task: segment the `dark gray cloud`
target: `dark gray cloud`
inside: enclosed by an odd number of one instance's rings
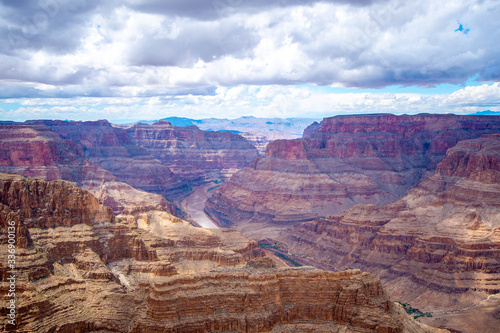
[[[123,90],[119,87],[85,86],[76,85],[70,86],[66,85],[55,89],[40,89],[36,87],[22,85],[10,84],[12,85],[0,86],[0,99],[46,98],[67,98],[69,99],[79,97],[122,97],[126,96],[131,97],[127,90]],[[169,88],[145,90],[137,97],[144,98],[159,96],[165,98],[170,98],[178,96],[210,96],[215,95],[216,87],[211,86],[199,87]]]
[[[134,46],[133,50],[129,56],[130,64],[138,66],[144,65],[155,66],[170,66],[191,67],[198,61],[211,62],[223,56],[228,55],[238,58],[248,56],[250,52],[258,43],[260,39],[254,31],[245,28],[239,25],[232,24],[232,22],[224,22],[217,24],[202,22],[192,22],[194,23],[182,27],[175,37],[143,36]],[[153,52],[147,50],[154,50]]]
[[[210,94],[213,86],[313,84],[318,85],[341,85],[346,87],[377,88],[393,85],[431,87],[442,83],[461,84],[475,76],[484,81],[500,81],[500,22],[500,6],[493,1],[459,1],[450,6],[451,0],[436,3],[429,0],[410,2],[399,0],[320,1],[278,0],[172,0],[168,1],[152,0],[103,1],[93,0],[5,0],[0,2],[0,96],[7,97],[138,96],[172,95],[190,93]]]
[[[237,14],[254,13],[268,10],[274,8],[282,8],[294,6],[306,6],[321,2],[344,4],[348,4],[354,6],[366,6],[372,4],[374,0],[207,0],[172,0],[168,1],[158,0],[151,0],[141,1],[129,0],[127,3],[129,7],[142,12],[153,13],[160,13],[166,15],[188,17],[201,20],[215,20],[232,15]]]
[[[499,82],[500,80],[500,63],[496,62],[484,68],[480,69],[479,73],[479,77],[483,80],[493,82]],[[500,54],[498,56],[500,59]]]
[[[2,43],[1,52],[8,54],[22,54],[22,50],[29,50],[34,51],[42,49],[58,54],[71,52],[80,46],[81,38],[85,36],[89,20],[93,14],[98,11],[104,13],[108,11],[110,7],[102,6],[99,0],[41,0],[39,1],[1,1],[0,6],[0,11],[5,14],[1,16],[7,23],[0,27],[2,33],[0,39]]]

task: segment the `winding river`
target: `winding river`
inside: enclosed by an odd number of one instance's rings
[[[182,201],[181,206],[185,208],[191,219],[202,227],[205,228],[218,228],[216,224],[210,219],[204,211],[205,203],[209,196],[208,189],[214,186],[214,184],[210,184],[202,186],[195,189],[196,190],[192,193]]]

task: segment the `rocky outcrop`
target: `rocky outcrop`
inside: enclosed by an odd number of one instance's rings
[[[178,266],[178,270],[198,271],[201,266],[203,270],[215,268],[219,265],[236,265],[243,264],[247,261],[264,255],[257,242],[242,235],[234,229],[207,229],[195,227],[189,223],[164,211],[142,209],[126,210],[117,217],[121,220],[126,221],[128,225],[136,226],[138,231],[144,234],[143,240],[147,237],[142,230],[147,230],[148,234],[146,243],[157,252],[159,257],[166,259]],[[194,262],[204,262],[197,267],[192,262],[188,268],[187,261]],[[165,239],[168,239],[168,246],[165,245]]]
[[[202,131],[196,126],[179,127],[173,126],[168,121],[160,121],[151,125],[137,124],[127,129],[128,136],[133,143],[146,150],[155,158],[159,160],[173,171],[175,175],[191,184],[196,184],[218,180],[223,180],[228,178],[237,171],[248,165],[258,154],[256,149],[249,142],[239,135],[227,131],[221,132],[208,132]]]
[[[75,261],[75,257],[88,250],[98,253],[98,258],[145,257],[152,258],[157,257],[155,253],[146,254],[145,246],[123,226],[115,224],[115,217],[111,208],[103,205],[91,194],[66,181],[56,181],[48,182],[37,179],[27,178],[17,175],[0,174],[0,207],[2,207],[2,233],[0,240],[2,244],[7,244],[6,233],[9,222],[14,221],[16,230],[22,233],[16,237],[17,244],[29,253],[33,251],[33,247],[40,247],[35,253],[45,253],[37,256],[46,261],[47,268],[55,262]],[[121,242],[122,247],[115,247],[121,251],[126,251],[119,255],[105,250],[114,242]],[[139,252],[126,252],[131,248],[138,248]],[[103,243],[98,234],[102,235],[107,240]]]
[[[108,207],[103,205],[93,196],[88,192],[78,188],[72,183],[65,181],[56,181],[48,182],[37,179],[30,178],[26,178],[16,175],[10,175],[2,174],[0,177],[1,202],[16,214],[28,228],[35,227],[72,226],[76,224],[83,224],[92,225],[101,222],[113,221],[114,217],[112,210]]]
[[[2,239],[0,246],[2,281],[0,292],[7,296],[12,277],[7,262],[8,245],[4,236],[13,220],[16,230],[24,230],[15,237],[25,237],[26,242],[17,242],[15,265],[15,311],[11,312],[4,301],[0,306],[0,315],[15,314],[14,325],[5,320],[0,321],[2,331],[29,332],[228,332],[308,332],[312,331],[349,332],[435,332],[428,327],[413,330],[407,320],[389,300],[377,277],[357,270],[334,273],[311,268],[277,268],[268,258],[262,258],[256,244],[234,230],[208,230],[197,228],[163,211],[134,210],[125,212],[115,220],[110,209],[101,204],[90,194],[65,181],[48,182],[16,176],[0,174],[0,215]]]
[[[500,200],[500,134],[492,134],[476,139],[462,141],[448,151],[445,158],[439,163],[434,174],[428,176],[402,199],[381,207],[370,205],[357,205],[336,216],[294,225],[275,240],[287,245],[282,247],[298,261],[303,260],[321,267],[337,270],[349,268],[359,268],[379,275],[392,298],[408,302],[420,309],[431,312],[442,312],[455,311],[476,305],[490,294],[500,293]]]
[[[179,290],[179,282],[173,279],[167,283],[157,284],[146,302],[147,311],[153,320],[142,325],[141,330],[152,331],[161,329],[167,332],[181,331],[186,332],[223,332],[227,331],[252,332],[266,332],[277,331],[287,326],[297,325],[296,331],[301,332],[300,326],[313,323],[339,329],[343,327],[354,327],[360,332],[403,332],[403,327],[391,314],[391,304],[386,298],[378,280],[369,274],[353,271],[338,273],[325,272],[310,268],[296,269],[256,269],[250,266],[237,269],[227,269],[216,271],[208,275],[184,278],[182,282],[186,287]],[[219,317],[210,315],[219,312],[223,315]],[[197,304],[196,308],[188,305]]]
[[[93,193],[116,212],[120,212],[132,203],[143,204],[148,201],[149,205],[162,206],[166,211],[175,212],[175,207],[164,199],[171,198],[186,192],[188,186],[178,179],[168,168],[152,157],[144,150],[132,143],[122,129],[117,129],[106,121],[88,122],[42,121],[29,121],[24,123],[9,123],[0,125],[0,172],[10,173],[47,180],[69,180]],[[143,202],[135,199],[143,197]]]
[[[115,127],[105,120],[91,122],[43,121],[31,121],[26,123],[35,126],[47,126],[62,139],[81,146],[85,158],[93,164],[105,169],[120,180],[135,188],[154,193],[160,194],[168,198],[182,193],[184,184],[176,177],[168,167],[152,156],[144,149],[134,144],[123,129]],[[81,179],[70,179],[78,182]]]
[[[310,125],[305,128],[303,132],[303,138],[306,138],[310,136],[314,133],[319,129],[321,124],[316,121]]]
[[[228,132],[206,132],[199,130],[196,126],[182,127],[171,126],[168,122],[160,121],[153,125],[115,126],[104,120],[87,122],[36,120],[23,123],[1,123],[0,131],[0,172],[11,173],[48,180],[69,180],[90,191],[117,213],[137,205],[161,206],[164,210],[182,216],[181,212],[173,205],[165,200],[175,201],[189,193],[191,186],[205,182],[225,180],[237,171],[246,166],[258,155],[257,150],[247,141],[239,135]]]
[[[300,140],[277,140],[268,145],[264,157],[258,158],[248,167],[237,173],[214,193],[207,202],[206,211],[222,226],[235,226],[244,228],[247,223],[264,222],[277,226],[312,220],[317,217],[334,215],[357,204],[373,204],[380,206],[403,197],[428,173],[434,171],[448,149],[456,145],[458,141],[496,132],[500,127],[500,117],[437,115],[426,114],[410,116],[398,116],[387,114],[358,116],[340,116],[324,119],[318,127],[312,126],[305,131],[305,137]]]

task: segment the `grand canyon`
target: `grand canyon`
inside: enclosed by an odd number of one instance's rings
[[[34,333],[500,333],[500,4],[499,0],[305,0],[136,0],[114,1],[78,0],[0,0],[0,279],[0,332]]]
[[[303,122],[266,120],[267,126],[280,125],[271,134],[259,125],[254,132],[248,122],[263,120],[247,119],[240,129],[223,124],[216,128],[213,119],[206,123],[218,131],[202,130],[194,120],[175,125],[166,120],[117,126],[105,120],[84,122],[78,121],[40,120],[0,123],[0,202],[2,295],[8,295],[12,279],[8,264],[9,245],[15,245],[15,327],[4,320],[0,324],[3,331],[28,332],[413,332],[497,332],[500,325],[500,116],[468,116],[428,114],[408,115],[374,114],[328,117],[319,122],[310,121],[299,139],[290,132],[279,134],[284,122],[295,131]],[[0,315],[7,319],[10,312],[5,296]]]

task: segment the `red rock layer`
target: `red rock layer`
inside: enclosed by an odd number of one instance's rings
[[[156,284],[146,301],[146,310],[151,320],[146,323],[137,323],[132,332],[150,331],[177,332],[225,332],[229,331],[248,332],[270,332],[285,324],[312,322],[318,324],[330,323],[332,327],[352,326],[357,332],[402,332],[403,325],[391,315],[391,304],[387,299],[380,285],[379,280],[368,274],[355,271],[336,273],[321,271],[309,268],[301,269],[264,269],[256,270],[248,266],[239,270],[225,270],[207,275],[171,280],[167,282]],[[185,286],[179,289],[181,283]]]
[[[170,168],[179,178],[192,183],[201,183],[209,181],[226,179],[239,170],[249,165],[252,160],[258,155],[256,148],[239,135],[228,132],[209,132],[201,131],[197,126],[180,127],[172,126],[168,121],[160,121],[151,125],[137,124],[128,129],[127,132],[132,142],[145,149],[154,157]]]
[[[81,163],[84,158],[84,153],[82,147],[68,141],[62,139],[45,126],[37,126],[15,123],[9,123],[0,125],[0,171],[5,172],[10,171],[27,176],[43,178],[47,180],[53,180],[66,178],[70,178],[72,169]]]
[[[22,222],[21,229],[28,229],[34,227],[45,227],[64,226],[69,227],[78,224],[92,225],[104,221],[113,221],[114,217],[112,210],[108,207],[101,205],[98,200],[86,191],[77,188],[71,183],[64,181],[47,182],[36,179],[26,179],[20,176],[0,174],[0,204],[4,212],[1,216],[14,218]],[[3,228],[7,228],[7,217],[3,221]]]
[[[427,177],[413,190],[400,200],[381,207],[370,205],[357,205],[337,216],[298,224],[281,235],[281,239],[288,247],[288,251],[297,255],[299,260],[312,260],[317,266],[338,270],[353,267],[360,268],[379,275],[393,298],[409,302],[414,306],[431,311],[447,311],[461,309],[478,302],[487,294],[500,293],[500,134],[492,134],[476,139],[462,141],[448,151],[447,155],[438,165],[435,173]]]
[[[183,183],[173,174],[169,168],[153,157],[146,151],[132,142],[123,129],[114,127],[104,119],[96,122],[37,121],[26,122],[35,126],[47,126],[62,139],[81,146],[85,157],[92,163],[108,171],[122,181],[138,189],[150,192],[162,194],[166,197],[182,192]]]
[[[135,200],[135,204],[147,204],[136,199],[140,197],[146,198],[150,205],[159,206],[168,211],[174,212],[176,208],[159,195],[160,194],[167,198],[184,193],[188,188],[170,170],[139,147],[131,143],[124,130],[113,128],[107,121],[89,122],[31,121],[22,124],[18,123],[1,124],[0,132],[0,172],[13,173],[48,180],[67,180],[72,181],[95,194],[116,212],[120,212]]]
[[[282,224],[311,220],[316,217],[334,215],[357,204],[368,204],[383,205],[402,197],[421,180],[426,173],[434,170],[449,148],[454,147],[459,140],[478,137],[484,134],[497,132],[500,127],[500,117],[437,115],[426,114],[410,116],[398,116],[387,114],[359,116],[340,116],[324,119],[317,129],[315,125],[305,131],[305,137],[300,140],[277,140],[267,146],[265,157],[257,159],[248,167],[234,175],[229,182],[218,188],[207,202],[206,211],[223,226],[228,226],[245,224],[249,221]]]
[[[320,328],[335,332],[404,332],[417,332],[408,329],[408,322],[391,304],[378,279],[372,275],[355,270],[339,273],[325,272],[312,268],[278,269],[266,257],[244,263],[255,258],[255,243],[231,230],[212,231],[193,227],[170,215],[167,220],[158,218],[168,213],[129,212],[131,218],[155,228],[154,233],[125,223],[116,223],[110,209],[100,204],[92,195],[65,181],[50,182],[0,174],[0,215],[2,237],[7,231],[5,222],[15,220],[17,230],[25,230],[18,237],[30,236],[16,248],[15,326],[0,320],[1,331],[32,332],[224,332],[230,331],[253,332],[289,331],[306,332]],[[7,245],[3,238],[0,245],[2,281],[6,282],[10,274],[6,265]],[[0,304],[0,315],[5,318],[9,312],[5,301]],[[0,294],[7,295],[9,283],[1,283]],[[210,271],[203,266],[215,261]],[[418,332],[432,332],[428,327]],[[190,268],[196,271],[184,274]]]

